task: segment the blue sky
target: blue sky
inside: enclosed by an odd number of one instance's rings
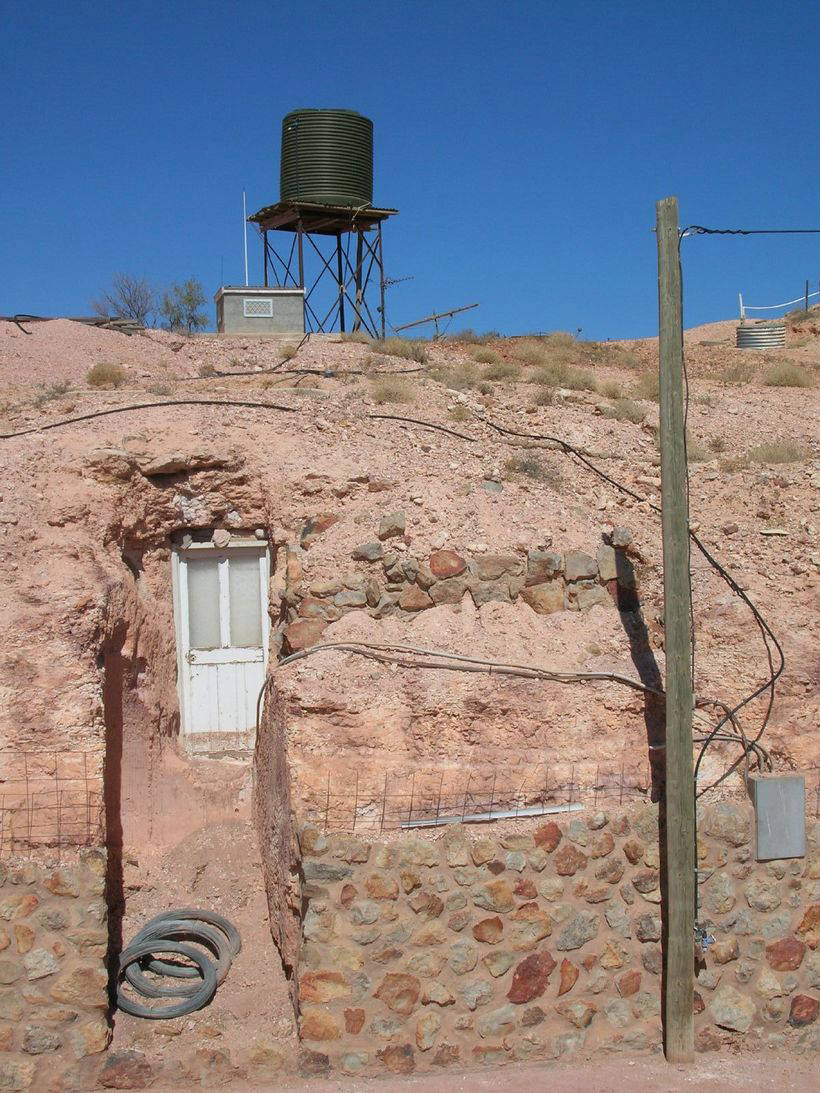
[[[456,2],[255,2],[1,2],[0,69],[4,74],[0,126],[0,313],[81,314],[117,270],[147,276],[160,284],[197,275],[210,297],[221,282],[242,282],[241,191],[247,189],[249,211],[277,200],[280,118],[297,106],[348,107],[369,115],[375,126],[375,202],[401,210],[384,232],[387,275],[416,278],[388,289],[388,319],[395,324],[462,303],[482,304],[463,324],[508,333],[581,327],[586,338],[644,336],[657,332],[654,201],[671,193],[680,197],[682,222],[721,227],[819,226],[817,120],[818,25],[810,4],[791,2],[590,3]],[[820,236],[739,239],[699,238],[684,241],[685,324],[735,316],[739,290],[751,304],[775,303],[799,294],[805,278],[820,279]],[[261,246],[251,235],[251,280],[261,278]]]

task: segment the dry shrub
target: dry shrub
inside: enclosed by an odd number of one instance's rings
[[[809,371],[793,361],[783,361],[767,370],[763,377],[763,383],[767,386],[809,388],[814,386],[814,377]]]
[[[520,364],[514,361],[503,361],[499,359],[494,363],[489,364],[483,371],[483,376],[486,380],[506,382],[515,380],[519,378],[521,374],[521,368]]]
[[[426,349],[418,342],[397,337],[393,337],[380,341],[372,341],[372,347],[373,351],[380,354],[398,357],[414,361],[421,364],[426,364],[428,359]]]
[[[540,406],[551,405],[554,400],[554,390],[548,386],[544,386],[534,395],[533,402],[536,406]]]
[[[166,384],[151,384],[145,388],[146,392],[158,396],[167,396],[171,394],[172,390],[170,386]]]
[[[782,439],[765,442],[748,450],[748,459],[753,462],[763,464],[776,464],[803,461],[809,457],[809,452],[790,439]]]
[[[124,384],[127,377],[125,369],[119,364],[107,362],[98,362],[87,371],[86,379],[89,385],[95,387],[111,387],[118,388]]]
[[[721,471],[728,473],[732,473],[749,468],[749,460],[747,455],[741,455],[728,457],[720,461],[719,466]]]
[[[462,404],[458,404],[450,408],[448,412],[451,419],[457,422],[465,422],[471,420],[472,415],[469,409]]]
[[[202,363],[198,369],[198,375],[202,378],[212,377],[217,375],[217,370],[213,364],[209,363]]]
[[[712,375],[721,382],[737,385],[751,383],[757,374],[758,362],[752,358],[743,358],[729,362]]]
[[[50,385],[41,387],[40,391],[31,399],[31,403],[35,408],[39,408],[51,401],[61,397],[69,391],[71,386],[70,382],[66,381],[61,381]]]
[[[710,438],[707,443],[710,450],[714,453],[718,454],[723,452],[726,447],[726,439],[721,433]]]
[[[283,361],[290,361],[295,357],[298,351],[298,347],[293,344],[287,344],[281,348],[280,353]]]
[[[646,370],[638,379],[634,389],[634,394],[636,398],[654,401],[659,401],[659,375],[657,371],[653,370]]]
[[[345,332],[340,334],[340,338],[344,341],[362,344],[369,344],[372,339],[365,331],[359,330],[357,331]]]
[[[470,349],[470,356],[477,362],[481,364],[492,365],[497,364],[501,359],[498,353],[491,349],[482,346],[478,346]]]
[[[546,345],[552,348],[572,347],[575,348],[578,344],[576,339],[571,333],[564,331],[554,331],[544,336],[543,340]]]
[[[438,365],[430,369],[430,377],[452,390],[466,390],[474,387],[479,384],[480,376],[479,369],[473,361],[463,361],[451,366]]]
[[[384,375],[370,381],[370,390],[373,401],[379,405],[387,403],[409,403],[414,401],[414,393],[412,388],[403,377]]]
[[[712,458],[708,449],[698,440],[687,431],[686,438],[686,449],[687,461],[691,463],[698,463],[707,462]]]
[[[498,331],[489,331],[482,333],[478,333],[470,328],[466,329],[451,336],[447,340],[469,344],[486,344],[491,341],[499,340],[501,336]]]
[[[560,473],[557,467],[536,455],[512,456],[504,462],[504,471],[511,476],[518,475],[528,477],[555,488],[560,485]]]
[[[627,398],[619,398],[610,406],[604,408],[602,412],[604,417],[620,421],[626,421],[636,424],[640,424],[646,416],[646,412],[642,407],[632,400]]]
[[[620,399],[622,395],[620,384],[615,380],[604,380],[598,382],[598,389],[601,394],[610,399]]]

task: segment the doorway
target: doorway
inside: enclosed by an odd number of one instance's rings
[[[249,733],[255,728],[257,699],[266,676],[270,623],[268,611],[269,552],[265,544],[235,537],[231,545],[220,549],[210,542],[195,542],[172,551],[172,572],[177,649],[181,733],[191,736],[202,734]]]

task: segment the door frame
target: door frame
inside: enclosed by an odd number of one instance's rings
[[[177,689],[180,713],[180,734],[189,738],[204,734],[191,732],[188,727],[189,712],[191,708],[191,682],[188,658],[190,652],[189,633],[187,566],[183,564],[191,557],[226,556],[255,553],[259,555],[260,573],[259,589],[260,597],[262,637],[262,660],[266,671],[269,654],[270,621],[269,604],[270,552],[268,543],[257,539],[235,537],[227,547],[218,547],[211,542],[193,542],[186,546],[174,545],[171,552],[171,568],[174,624],[177,662]],[[219,568],[220,630],[221,636],[229,608],[227,581]],[[232,647],[223,647],[226,663],[235,658],[229,651]]]

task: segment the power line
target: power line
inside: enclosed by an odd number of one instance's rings
[[[738,235],[742,236],[757,235],[820,234],[820,228],[759,229],[718,229],[710,228],[699,225],[690,225],[679,233],[681,238],[691,235]]]

